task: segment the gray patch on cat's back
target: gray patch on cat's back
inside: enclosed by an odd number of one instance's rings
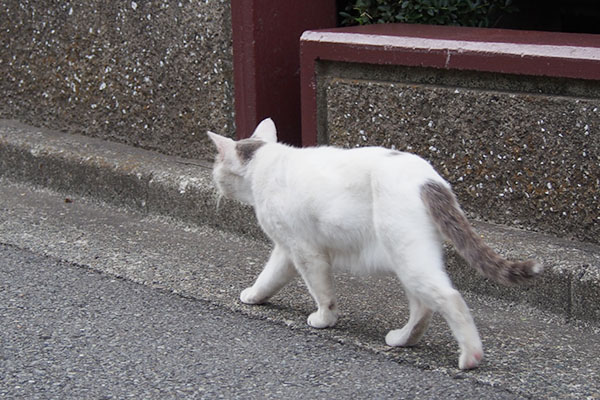
[[[407,153],[395,150],[390,150],[390,152],[386,155],[389,156],[399,156],[404,155]]]
[[[255,152],[267,142],[261,140],[251,139],[245,139],[236,143],[236,151],[238,156],[242,162],[246,163],[250,161],[254,156]]]

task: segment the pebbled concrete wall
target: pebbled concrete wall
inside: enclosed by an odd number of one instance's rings
[[[224,0],[193,1],[189,0],[120,1],[86,0],[59,2],[43,2],[28,0],[7,0],[2,2],[0,25],[0,117],[19,120],[30,124],[107,139],[179,156],[198,158],[212,157],[212,147],[208,145],[204,132],[208,129],[234,136],[233,78],[230,4]]]
[[[346,147],[380,145],[416,153],[431,161],[438,171],[452,183],[464,208],[477,218],[600,244],[600,82],[414,68],[335,63],[320,63],[318,71],[319,138],[323,141]]]

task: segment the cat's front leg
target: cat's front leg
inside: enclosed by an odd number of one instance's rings
[[[260,304],[264,302],[275,294],[292,279],[297,276],[297,272],[287,252],[280,245],[275,246],[266,265],[252,286],[243,290],[240,295],[240,300],[246,304]]]
[[[294,261],[312,296],[317,304],[318,309],[308,316],[307,322],[311,327],[320,329],[334,326],[337,321],[339,314],[333,286],[333,279],[331,267],[326,261],[326,257],[316,254],[303,254],[294,258]]]
[[[334,302],[332,307],[322,308],[324,307],[319,307],[318,310],[310,314],[307,320],[308,325],[314,328],[320,329],[334,326],[337,321],[339,313]]]

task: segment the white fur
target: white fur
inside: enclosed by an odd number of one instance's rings
[[[277,142],[276,128],[274,123],[271,118],[267,118],[262,121],[259,124],[255,129],[252,136],[253,138],[258,139],[264,140],[266,142]]]
[[[444,269],[441,237],[420,197],[421,186],[429,180],[448,185],[425,160],[408,153],[399,153],[385,148],[365,148],[346,150],[328,147],[298,149],[276,143],[275,125],[268,119],[260,123],[252,137],[266,142],[248,163],[241,162],[236,155],[234,141],[209,133],[219,152],[213,173],[217,188],[223,195],[252,205],[262,228],[274,243],[274,249],[263,271],[252,286],[241,293],[241,302],[258,305],[273,295],[299,272],[317,304],[317,310],[308,317],[308,324],[316,328],[332,327],[339,317],[332,281],[332,269],[345,269],[357,273],[388,271],[395,273],[402,282],[410,304],[410,321],[401,329],[390,331],[386,337],[386,344],[393,346],[413,346],[424,333],[433,312],[440,312],[446,319],[460,346],[459,368],[476,368],[483,355],[481,341],[468,309],[461,296],[453,287]]]

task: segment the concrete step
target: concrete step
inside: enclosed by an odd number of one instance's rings
[[[0,120],[0,175],[11,180],[27,182],[61,191],[67,195],[77,195],[91,197],[147,214],[168,216],[195,225],[244,235],[263,243],[267,240],[257,224],[251,208],[224,199],[218,211],[211,179],[209,162],[176,158],[116,143],[26,126],[14,121]],[[593,244],[569,241],[539,233],[525,231],[476,221],[475,226],[491,246],[510,259],[535,258],[545,266],[545,272],[535,283],[527,287],[507,288],[487,281],[468,268],[452,249],[448,248],[448,269],[458,288],[530,305],[574,319],[600,321],[600,247]]]
[[[600,393],[600,370],[598,364],[600,348],[600,325],[573,320],[529,306],[463,291],[480,331],[486,355],[478,370],[462,372],[457,369],[458,348],[445,322],[437,315],[421,343],[414,348],[390,348],[385,345],[384,336],[388,330],[400,327],[408,318],[407,305],[397,280],[390,276],[359,278],[344,274],[336,274],[336,286],[340,302],[341,317],[335,328],[323,330],[308,328],[306,317],[315,306],[301,280],[294,281],[263,306],[242,305],[238,299],[240,291],[249,285],[260,271],[270,249],[269,243],[243,235],[162,216],[151,215],[68,192],[57,192],[0,178],[0,245],[15,246],[156,288],[167,290],[292,329],[303,335],[316,335],[321,339],[369,350],[395,361],[479,385],[492,386],[510,398],[596,398]],[[222,342],[224,349],[231,347],[232,343]],[[425,386],[422,393],[429,393]],[[247,335],[255,334],[249,329]]]

